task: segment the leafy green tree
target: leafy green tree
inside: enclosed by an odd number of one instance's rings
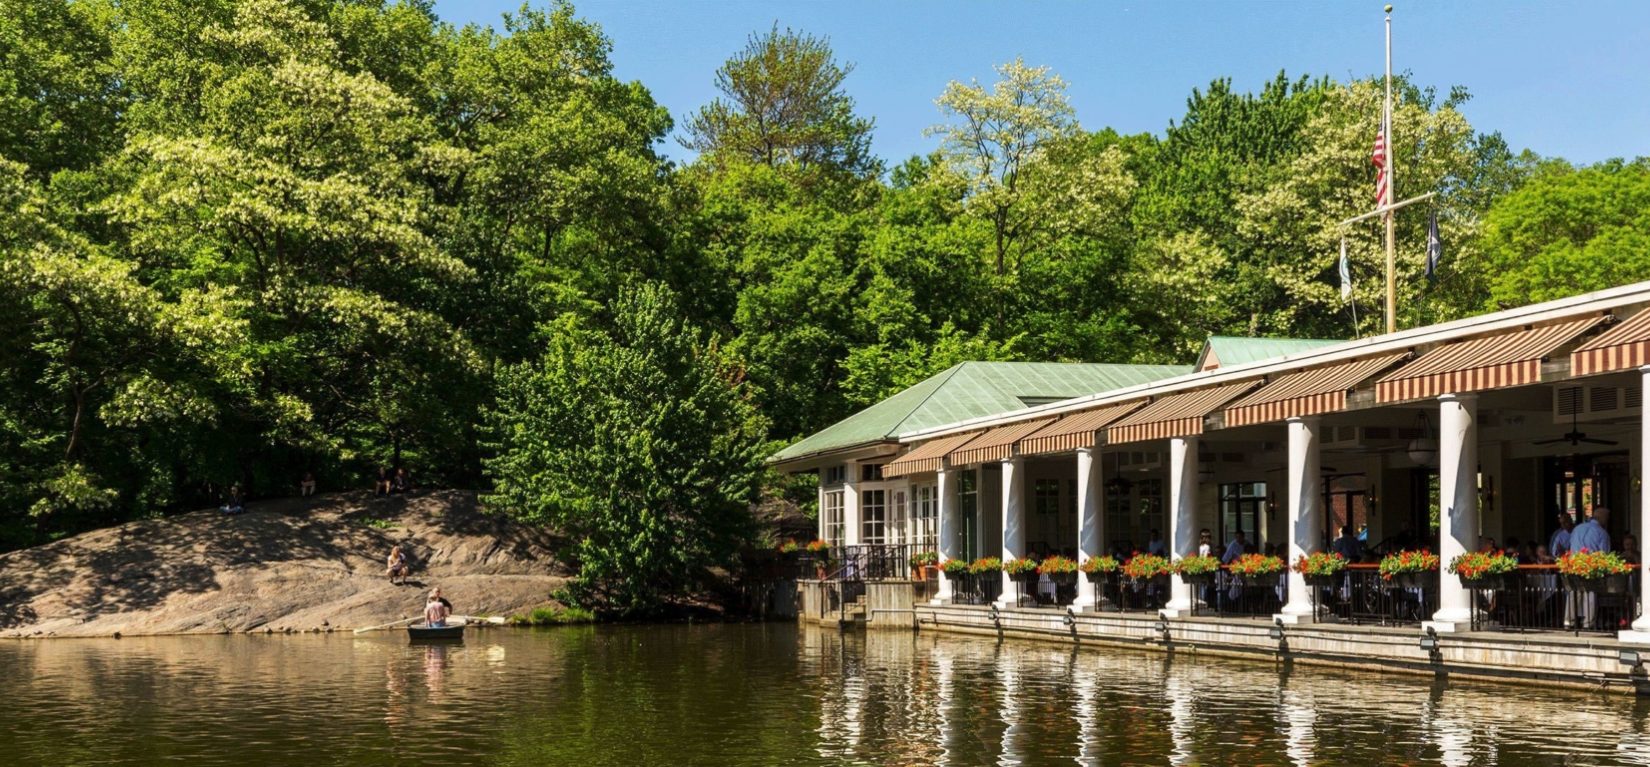
[[[1629,162],[1614,160],[1576,169],[1563,162],[1547,163],[1519,189],[1499,199],[1485,215],[1479,244],[1490,273],[1489,301],[1494,309],[1554,299],[1650,279],[1650,159],[1640,158]]]
[[[995,271],[998,276],[1007,274],[1011,253],[1018,255],[1028,234],[1044,223],[1024,202],[1024,176],[1051,144],[1075,136],[1079,126],[1065,93],[1066,82],[1048,67],[1032,67],[1017,59],[994,68],[1001,79],[989,89],[977,82],[965,84],[953,80],[936,102],[949,121],[929,129],[942,138],[942,152],[950,169],[968,183],[969,206],[989,221],[993,229]]]
[[[684,321],[673,293],[656,284],[622,291],[605,326],[571,315],[560,321],[541,358],[501,371],[499,401],[487,422],[496,446],[485,467],[495,489],[486,502],[520,519],[553,526],[567,543],[563,555],[578,571],[570,596],[581,604],[624,613],[643,612],[692,589],[704,568],[726,565],[751,533],[751,508],[762,480],[766,429],[735,360],[722,350],[719,339]]]
[[[869,150],[873,121],[855,115],[853,99],[842,88],[854,65],[838,63],[827,40],[786,28],[783,32],[776,23],[767,34],[751,36],[745,48],[728,60],[716,73],[715,84],[722,97],[702,108],[688,121],[683,145],[710,156],[713,161],[743,161],[775,167],[788,164],[864,178],[877,174],[881,166]]]

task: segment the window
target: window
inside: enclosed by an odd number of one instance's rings
[[[843,493],[840,489],[824,493],[820,511],[823,534],[823,539],[833,547],[838,547],[843,544],[844,526],[844,506]]]
[[[978,505],[978,472],[973,469],[958,471],[957,494],[957,507],[956,511],[960,534],[960,558],[974,559],[978,557],[979,534]]]
[[[861,481],[872,482],[883,481],[882,470],[883,464],[860,464]]]
[[[843,484],[846,478],[846,467],[842,465],[826,466],[822,471],[821,476],[821,486],[826,487]]]
[[[902,544],[906,542],[909,536],[909,532],[907,520],[907,492],[903,490],[892,490],[890,494],[890,499],[886,542],[890,544]]]
[[[1220,528],[1217,542],[1217,556],[1221,555],[1225,546],[1233,540],[1240,531],[1248,542],[1257,545],[1260,537],[1259,528],[1262,517],[1261,513],[1266,493],[1266,484],[1261,482],[1221,484],[1219,488],[1220,502]]]
[[[1060,513],[1060,481],[1056,479],[1039,479],[1034,482],[1033,489],[1033,508],[1035,513],[1041,516],[1050,516]]]
[[[1121,479],[1115,479],[1104,484],[1106,526],[1105,531],[1110,539],[1110,549],[1126,554],[1143,547],[1143,543],[1136,538],[1135,515],[1131,506],[1131,483]]]
[[[886,491],[881,489],[861,491],[860,496],[862,525],[861,543],[868,545],[883,545],[886,541],[886,528],[887,518]]]
[[[914,543],[924,550],[937,549],[937,529],[938,525],[937,514],[937,489],[935,485],[927,484],[913,487],[913,491]]]

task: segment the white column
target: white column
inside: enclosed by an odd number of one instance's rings
[[[1197,491],[1198,453],[1199,441],[1197,437],[1172,438],[1169,443],[1170,480],[1169,495],[1169,521],[1170,559],[1176,560],[1195,551],[1197,545],[1195,512]],[[1161,613],[1168,618],[1189,615],[1193,607],[1192,588],[1176,575],[1172,577],[1170,599]]]
[[[1002,551],[1001,558],[1004,564],[1025,557],[1025,541],[1023,491],[1025,473],[1023,459],[1012,458],[1001,461],[1002,525]],[[1007,571],[1002,574],[1003,589],[997,601],[1000,606],[1015,606],[1017,602],[1017,591]]]
[[[1637,532],[1640,548],[1640,562],[1650,562],[1645,556],[1650,550],[1650,488],[1644,487],[1645,483],[1650,483],[1650,418],[1641,417],[1641,438],[1638,453],[1641,465],[1639,473],[1639,506],[1640,522]],[[1618,632],[1619,641],[1639,644],[1650,644],[1650,577],[1640,576],[1639,617],[1632,622],[1631,630]],[[1641,378],[1646,394],[1650,394],[1650,366],[1640,367]]]
[[[938,525],[936,548],[941,562],[958,556],[957,525],[955,502],[955,473],[942,468],[937,474],[936,498]],[[939,588],[933,601],[935,605],[950,603],[954,595],[954,585],[950,577],[941,571],[939,578]]]
[[[826,504],[825,468],[821,468],[817,493],[816,509],[818,509],[817,528],[816,540],[827,540],[827,520],[825,512]]]
[[[845,483],[843,489],[843,509],[844,523],[843,546],[856,546],[862,542],[862,521],[859,486],[860,482],[858,462],[850,461],[846,465]]]
[[[1082,448],[1077,451],[1076,461],[1077,471],[1077,532],[1079,565],[1091,558],[1102,555],[1105,540],[1101,507],[1103,501],[1101,475],[1100,455],[1097,448]],[[1077,611],[1093,610],[1095,603],[1094,588],[1087,577],[1080,572],[1078,576],[1076,598],[1073,608]]]
[[[1471,593],[1462,587],[1457,578],[1445,577],[1442,571],[1453,558],[1478,546],[1479,528],[1478,519],[1476,394],[1449,394],[1440,397],[1440,539],[1439,553],[1441,565],[1439,608],[1428,625],[1441,632],[1467,630],[1471,617]]]
[[[1291,566],[1299,559],[1318,550],[1322,540],[1321,481],[1317,418],[1292,418],[1287,421],[1288,445],[1287,489],[1288,493],[1288,547],[1286,559]],[[1277,618],[1291,624],[1311,621],[1314,614],[1309,592],[1303,576],[1292,568],[1288,570],[1288,603],[1283,606]]]

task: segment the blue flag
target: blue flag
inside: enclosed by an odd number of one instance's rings
[[[1438,266],[1442,255],[1443,245],[1440,237],[1436,212],[1432,212],[1430,219],[1426,253],[1426,275],[1429,280],[1435,280]]]

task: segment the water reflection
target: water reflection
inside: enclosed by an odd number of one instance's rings
[[[1650,702],[1583,692],[1436,682],[1425,678],[1200,658],[899,632],[859,635],[768,625],[492,631],[466,645],[413,647],[394,637],[207,637],[0,643],[0,661],[11,673],[0,685],[9,727],[0,728],[0,751],[8,765],[290,764],[381,765],[427,763],[506,765],[775,764],[976,765],[1457,765],[1512,767],[1555,765],[1650,765]]]

